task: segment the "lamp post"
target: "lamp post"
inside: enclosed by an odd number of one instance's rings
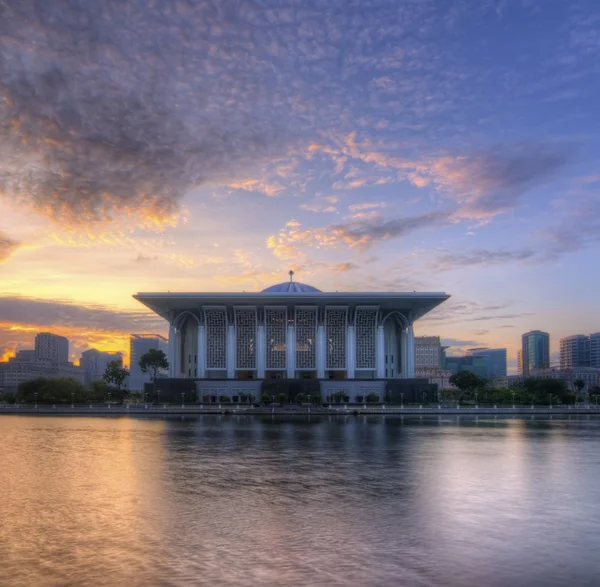
[[[182,399],[182,406],[180,407],[184,408],[184,402],[185,392],[183,392],[181,393]]]
[[[515,409],[515,393],[513,390],[512,394],[513,402],[513,409]]]
[[[38,407],[38,392],[36,392],[34,393],[35,397],[35,409],[39,408]]]
[[[552,394],[549,394],[549,408],[552,409]]]
[[[400,394],[401,398],[401,409],[403,409],[403,402],[404,394],[403,392]]]
[[[478,392],[475,392],[475,398],[476,402],[475,404],[475,408],[478,409]]]
[[[425,404],[426,392],[422,392],[422,401],[423,405]]]
[[[110,409],[111,401],[111,394],[112,393],[108,392],[108,406]]]
[[[144,392],[144,403],[146,409],[147,407],[147,392]]]
[[[74,407],[74,394],[75,396],[74,392],[71,393],[72,397],[72,402],[71,406],[73,410]]]
[[[159,403],[159,398],[160,390],[157,390],[156,393],[156,400],[158,406]]]

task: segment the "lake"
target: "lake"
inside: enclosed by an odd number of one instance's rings
[[[600,573],[600,419],[591,417],[542,419],[369,417],[365,416],[294,418],[207,416],[165,419],[0,416],[0,585],[5,586],[286,586],[336,586],[553,587],[599,585]]]

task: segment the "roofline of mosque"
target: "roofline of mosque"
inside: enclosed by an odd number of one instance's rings
[[[243,298],[248,299],[281,298],[287,300],[295,298],[303,299],[306,298],[320,298],[324,297],[341,298],[380,298],[384,299],[395,298],[421,298],[442,297],[447,300],[450,296],[444,292],[339,292],[296,292],[292,293],[278,292],[140,292],[133,295],[134,299],[147,298],[145,299],[168,298],[175,299],[180,298],[213,298],[217,297],[227,299]]]
[[[449,295],[442,292],[319,292],[293,293],[270,293],[256,292],[226,293],[157,292],[153,293],[138,293],[132,297],[166,320],[170,320],[174,314],[203,307],[236,306],[254,306],[258,307],[273,306],[301,306],[309,304],[324,307],[336,305],[367,306],[374,306],[386,311],[417,312],[421,317],[448,299]]]

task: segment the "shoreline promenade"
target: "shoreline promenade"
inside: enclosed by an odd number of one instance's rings
[[[40,405],[36,407],[31,405],[0,406],[0,415],[79,416],[112,416],[125,417],[129,416],[200,415],[277,416],[358,416],[362,415],[399,416],[405,415],[418,416],[437,416],[441,415],[462,416],[560,416],[589,415],[600,416],[600,406],[594,405],[568,406],[536,406],[532,407],[518,406],[453,407],[449,406],[401,406],[397,405],[373,406],[350,405],[346,406],[334,405],[330,407],[286,406],[260,406],[262,407],[212,405],[208,406],[155,404],[125,406],[121,405],[100,406],[99,405]]]

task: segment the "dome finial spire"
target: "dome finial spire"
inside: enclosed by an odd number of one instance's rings
[[[294,271],[292,270],[289,271],[290,283],[292,283],[293,279]]]

